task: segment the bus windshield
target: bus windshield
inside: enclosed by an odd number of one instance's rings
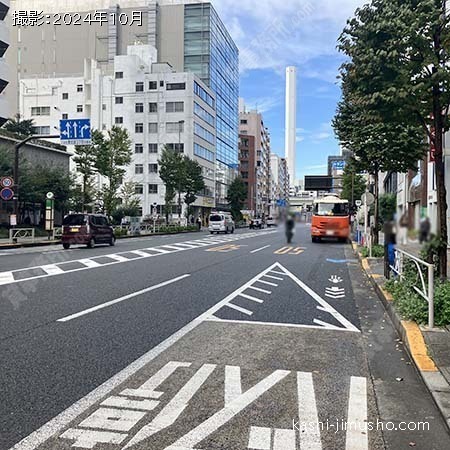
[[[349,212],[348,205],[347,203],[317,203],[315,206],[315,212],[314,210],[315,215],[322,216],[348,216]]]

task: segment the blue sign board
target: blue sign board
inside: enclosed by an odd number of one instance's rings
[[[66,120],[60,120],[60,140],[62,144],[69,145],[87,145],[91,144],[91,130],[90,119],[68,119]]]
[[[344,170],[346,162],[343,160],[339,161],[334,161],[332,164],[333,169],[338,170]]]
[[[278,201],[277,199],[277,206],[282,207],[286,207],[287,203],[287,201],[283,199],[279,199]]]
[[[5,188],[0,191],[0,198],[4,200],[5,201],[11,200],[14,196],[14,192],[12,189],[8,188]]]

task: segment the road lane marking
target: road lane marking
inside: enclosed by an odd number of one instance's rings
[[[175,278],[144,289],[124,296],[93,307],[89,308],[85,310],[62,318],[57,320],[59,322],[66,322],[80,317],[99,310],[113,305],[157,289],[174,283],[190,276],[190,274],[185,274]]]
[[[271,450],[271,436],[272,432],[271,428],[260,427],[252,426],[250,429],[248,448],[250,450]]]
[[[225,389],[224,400],[225,406],[228,406],[230,403],[241,395],[242,395],[241,370],[239,366],[225,366]]]
[[[275,283],[266,281],[260,279],[259,281],[258,279],[258,282],[263,284],[275,287],[278,287],[279,285]]]
[[[252,289],[257,291],[260,292],[267,294],[271,294],[273,292],[263,289],[253,286],[249,286],[249,289]]]
[[[78,417],[102,399],[137,372],[151,362],[166,350],[170,348],[181,339],[200,325],[206,321],[211,320],[213,315],[230,301],[245,290],[260,277],[269,272],[278,265],[274,264],[264,271],[258,274],[242,286],[193,320],[177,331],[139,358],[106,381],[33,432],[14,445],[10,450],[34,450],[53,436],[58,434]],[[115,433],[111,433],[103,434],[99,432],[92,432],[92,435],[100,442],[112,442],[113,440],[123,442],[124,439],[122,435]],[[75,430],[71,429],[66,431],[66,437],[70,439],[75,439],[80,436],[86,436],[89,430]],[[69,431],[76,437],[70,438],[68,435]],[[111,439],[111,441],[100,441],[100,439]]]
[[[150,254],[140,250],[133,250],[129,252],[135,254],[138,256],[145,258],[151,256]]]
[[[261,304],[265,301],[258,298],[248,295],[244,293],[240,293],[239,296],[255,302]]]
[[[148,438],[173,424],[187,407],[190,401],[206,381],[215,369],[217,365],[211,364],[204,364],[184,386],[148,425],[144,426],[127,444],[123,449],[124,450]]]
[[[266,274],[265,276],[264,274],[264,277],[276,280],[282,281],[285,279],[283,278],[274,276]]]
[[[232,303],[228,303],[226,306],[230,308],[240,312],[249,316],[250,316],[254,313],[253,312],[248,310],[248,309],[243,308]]]
[[[156,248],[147,248],[143,250],[145,250],[157,252],[162,254],[166,254],[171,253],[171,251],[163,249],[159,247],[154,247]]]
[[[281,275],[286,275],[286,273],[279,271],[275,270],[271,270],[270,273],[273,273]]]
[[[185,250],[185,248],[174,245],[163,245],[162,247],[166,249],[166,248],[177,251]]]
[[[351,377],[350,382],[350,390],[348,408],[348,414],[347,423],[350,425],[347,427],[346,438],[346,450],[368,450],[367,415],[367,382],[366,378],[358,377]]]
[[[279,249],[275,251],[274,250],[274,254],[278,255],[282,255],[286,254],[294,248],[292,247],[283,247]]]
[[[250,252],[252,254],[259,252],[270,247],[272,245],[266,245],[266,246],[259,248]]]
[[[286,246],[274,251],[274,254],[279,255],[298,255],[302,254],[305,250],[305,248],[301,247]]]
[[[298,419],[299,424],[308,424],[299,430],[300,440],[300,450],[322,450],[321,440],[317,407],[312,374],[305,372],[297,372],[298,407],[299,421]]]
[[[116,261],[120,262],[124,262],[129,260],[129,259],[120,255],[116,254],[110,254],[112,255],[107,255],[107,257]]]
[[[14,282],[14,277],[12,272],[2,272],[4,273],[0,273],[0,285],[9,283]]]
[[[274,437],[273,450],[296,450],[296,435],[294,430],[290,429],[291,430],[285,429],[274,429]]]

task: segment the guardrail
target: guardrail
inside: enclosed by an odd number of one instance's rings
[[[174,229],[180,227],[188,227],[185,225],[179,225],[175,223],[169,224],[168,225],[164,224],[158,224],[140,224],[135,226],[133,225],[123,225],[113,226],[114,230],[125,230],[129,235],[138,234],[148,234],[159,233],[162,229],[167,230],[172,228]]]
[[[417,283],[419,287],[414,285],[413,287],[416,292],[428,302],[428,324],[429,328],[434,328],[434,265],[422,260],[417,257],[406,252],[400,249],[395,249],[395,256],[394,265],[389,266],[393,272],[397,274],[401,279],[405,278],[403,274],[404,270],[404,266],[405,258],[412,261],[416,266],[418,273],[418,278]],[[428,283],[426,283],[424,273],[424,266],[428,271],[427,277],[428,279]]]
[[[13,228],[9,230],[9,240],[10,244],[16,243],[20,240],[25,240],[30,241],[30,239],[33,244],[35,240],[35,229],[33,228]]]

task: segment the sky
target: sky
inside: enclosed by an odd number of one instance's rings
[[[302,181],[305,174],[327,174],[327,156],[339,154],[339,144],[335,137],[331,124],[340,96],[340,90],[337,78],[339,67],[345,59],[336,49],[337,40],[347,21],[358,7],[364,4],[365,0],[284,0],[277,2],[270,0],[211,0],[240,50],[240,96],[244,98],[247,109],[256,109],[263,114],[264,121],[271,134],[272,152],[284,157],[285,95],[285,68],[291,65],[297,67],[297,121],[296,176]]]

